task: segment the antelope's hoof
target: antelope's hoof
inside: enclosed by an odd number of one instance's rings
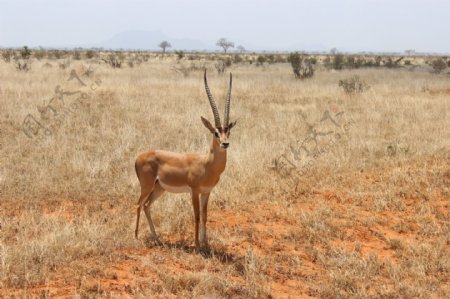
[[[163,244],[159,239],[160,238],[155,237],[157,238],[153,238],[151,239],[153,243],[154,241],[154,244],[159,245],[159,246]]]
[[[201,248],[200,246],[201,251],[205,253],[209,252],[210,248],[208,243],[206,241],[205,243],[201,243]]]
[[[159,240],[159,238],[155,236],[151,236],[147,241],[147,244],[149,245],[160,246],[164,244]]]

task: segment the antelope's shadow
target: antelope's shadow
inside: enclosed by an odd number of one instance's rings
[[[195,246],[190,245],[192,241],[185,240],[173,242],[169,241],[163,241],[159,243],[156,243],[150,240],[146,240],[146,246],[150,248],[155,247],[166,249],[175,250],[180,250],[192,254],[199,254],[203,257],[207,259],[216,259],[224,264],[231,264],[240,261],[244,260],[243,256],[236,255],[225,251],[225,249],[209,245],[208,247],[201,247],[200,251],[196,253]]]

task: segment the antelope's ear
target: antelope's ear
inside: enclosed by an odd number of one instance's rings
[[[231,122],[228,126],[228,130],[231,130],[237,123],[237,121],[233,121],[235,122]]]
[[[202,122],[207,129],[212,133],[214,134],[215,133],[215,129],[208,120],[203,117],[201,117]]]

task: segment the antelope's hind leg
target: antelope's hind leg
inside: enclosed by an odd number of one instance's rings
[[[154,201],[163,195],[165,191],[159,183],[158,179],[154,186],[153,192],[150,195],[143,205],[145,214],[147,218],[150,227],[151,233],[151,239],[158,244],[162,244],[157,236],[153,222],[151,217],[151,213],[150,208]]]
[[[140,218],[141,210],[153,192],[154,191],[147,191],[141,190],[141,195],[138,201],[137,214],[136,223],[135,234],[135,238],[138,238],[138,234]]]
[[[141,193],[140,197],[138,201],[137,214],[135,233],[135,237],[138,238],[139,223],[140,219],[141,210],[144,206],[151,196],[153,194],[156,182],[156,177],[153,172],[148,170],[144,170],[143,162],[138,158],[135,165],[137,178],[138,177],[141,189]]]

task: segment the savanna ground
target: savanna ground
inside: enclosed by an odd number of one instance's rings
[[[197,255],[193,247],[193,213],[189,195],[167,194],[153,205],[152,215],[163,246],[150,244],[148,223],[142,217],[140,239],[133,238],[139,189],[133,162],[139,153],[154,148],[185,152],[207,152],[212,137],[200,122],[200,115],[212,119],[202,80],[203,65],[209,69],[209,84],[222,112],[229,77],[216,74],[213,61],[177,61],[174,56],[154,57],[138,65],[113,68],[97,59],[73,61],[63,68],[53,59],[34,60],[30,71],[17,71],[12,63],[0,63],[0,297],[149,298],[290,298],[447,298],[450,291],[450,224],[449,220],[450,150],[450,78],[448,74],[432,75],[426,67],[388,69],[384,68],[332,71],[319,67],[312,79],[296,80],[287,62],[258,66],[245,63],[234,64],[229,68],[234,76],[231,115],[239,123],[232,133],[227,167],[210,200],[208,226],[210,249]],[[363,92],[348,96],[337,82],[355,75],[371,87]],[[24,119],[29,126],[28,113],[48,128],[34,135],[36,127],[24,131]],[[52,102],[57,85],[60,91],[85,93],[66,94]],[[302,143],[317,154],[306,157]],[[72,69],[87,86],[82,86],[73,75],[68,82]],[[301,159],[309,159],[308,167],[298,170]],[[89,64],[95,72],[86,74]],[[316,144],[310,143],[313,132]]]

